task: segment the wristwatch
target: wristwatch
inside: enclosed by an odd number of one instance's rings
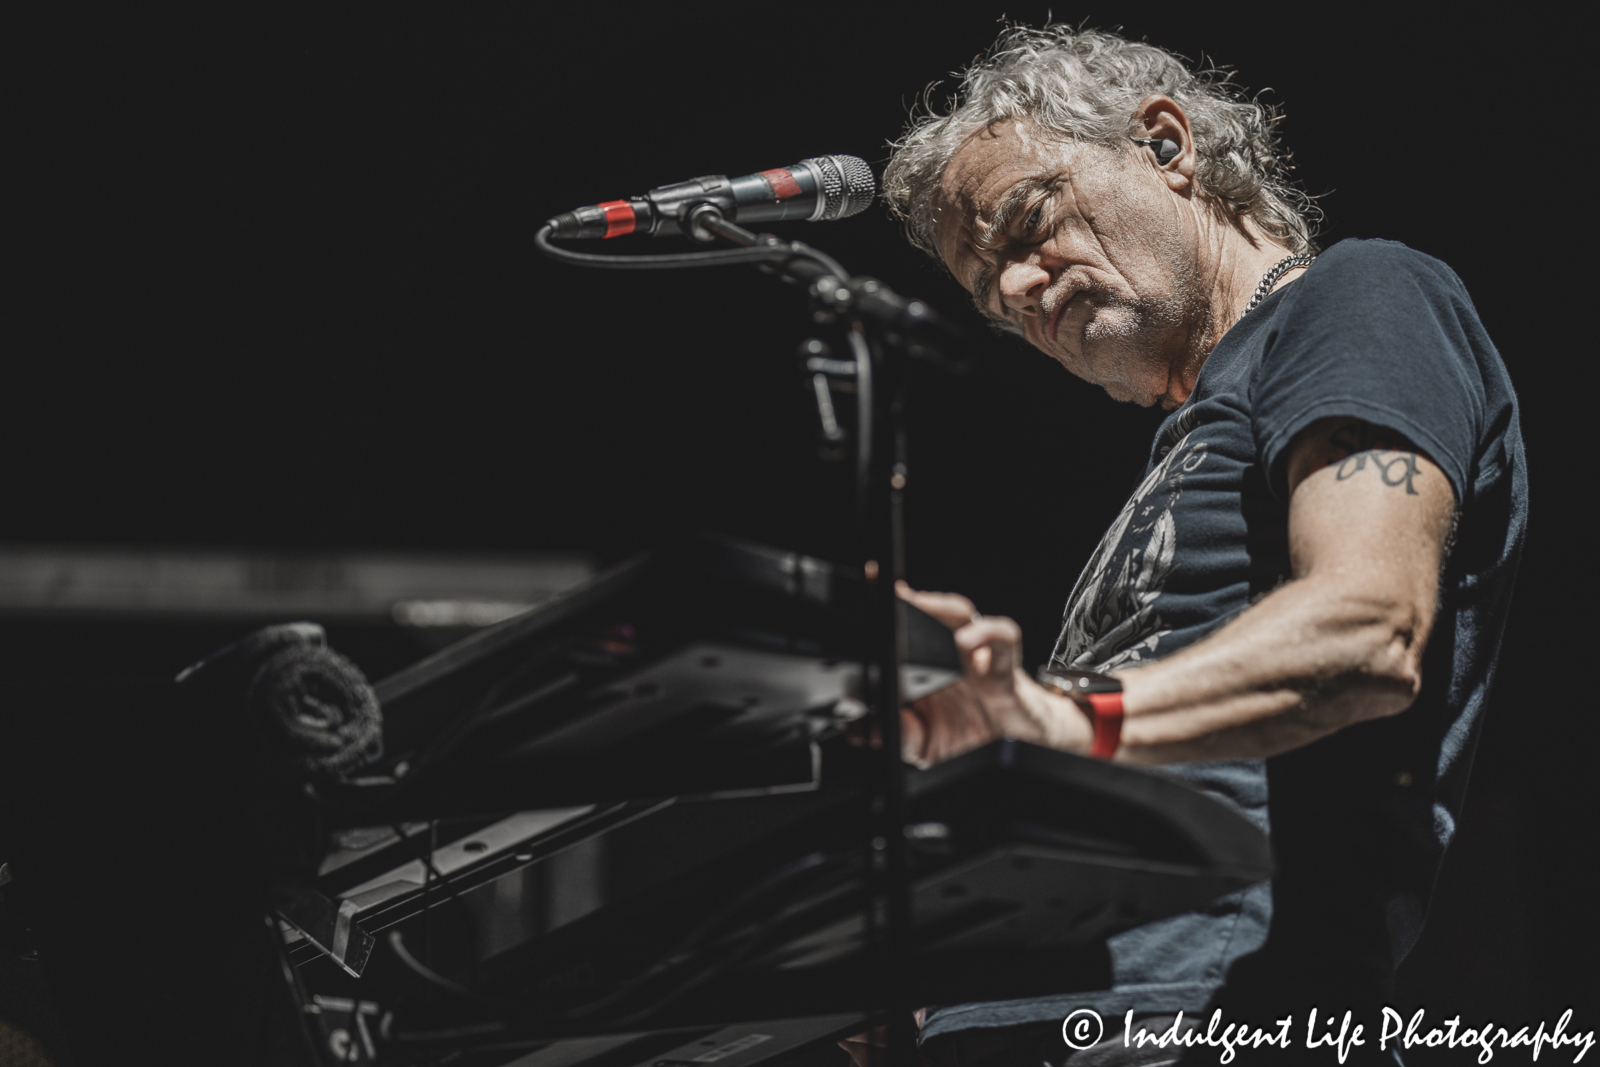
[[[1037,679],[1044,687],[1073,700],[1091,720],[1093,733],[1090,756],[1109,761],[1118,750],[1124,713],[1122,683],[1112,676],[1095,672],[1068,670],[1046,666],[1038,671]]]

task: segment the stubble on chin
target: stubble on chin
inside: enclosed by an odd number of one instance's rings
[[[1174,326],[1168,309],[1123,299],[1109,293],[1095,293],[1090,298],[1094,310],[1083,330],[1082,339],[1084,354],[1094,354],[1090,364],[1094,380],[1115,400],[1149,407],[1160,399],[1156,384],[1165,382],[1166,374],[1160,353],[1170,344],[1169,335]]]
[[[1083,336],[1085,350],[1095,349],[1105,354],[1103,387],[1113,399],[1149,407],[1166,401],[1172,378],[1190,380],[1206,356],[1205,341],[1212,333],[1210,304],[1204,297],[1197,265],[1184,255],[1180,242],[1174,240],[1166,250],[1173,284],[1164,295],[1131,299],[1104,289],[1088,294],[1095,313],[1088,319]]]

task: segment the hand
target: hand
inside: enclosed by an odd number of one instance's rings
[[[1010,618],[980,616],[971,601],[959,594],[919,592],[900,581],[895,590],[905,600],[950,626],[965,669],[962,681],[919,699],[901,714],[903,758],[918,766],[928,766],[1005,736],[1075,752],[1087,752],[1093,728],[1071,700],[1048,693],[1021,669],[1021,628]]]
[[[838,1046],[848,1053],[853,1067],[881,1067],[886,1062],[887,1040],[887,1025],[881,1025],[868,1031],[838,1041]]]
[[[884,1024],[862,1033],[840,1040],[837,1045],[849,1054],[852,1067],[883,1067],[887,1059],[888,1025]],[[918,1008],[912,1014],[919,1033],[925,1022],[927,1008]]]

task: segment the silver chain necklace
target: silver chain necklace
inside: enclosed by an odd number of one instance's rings
[[[1262,300],[1270,293],[1279,279],[1290,270],[1310,265],[1316,257],[1308,253],[1299,253],[1285,258],[1277,263],[1265,274],[1249,302],[1240,315],[1240,320],[1257,307]]]

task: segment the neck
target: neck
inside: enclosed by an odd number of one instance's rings
[[[1196,274],[1202,303],[1195,327],[1191,330],[1185,358],[1173,368],[1164,404],[1169,410],[1181,405],[1190,396],[1206,359],[1225,333],[1237,323],[1262,279],[1279,261],[1292,254],[1286,246],[1260,233],[1247,219],[1236,223],[1221,221],[1214,212],[1202,208],[1198,213],[1200,235]],[[1295,268],[1278,280],[1274,290],[1297,276],[1303,268]]]

